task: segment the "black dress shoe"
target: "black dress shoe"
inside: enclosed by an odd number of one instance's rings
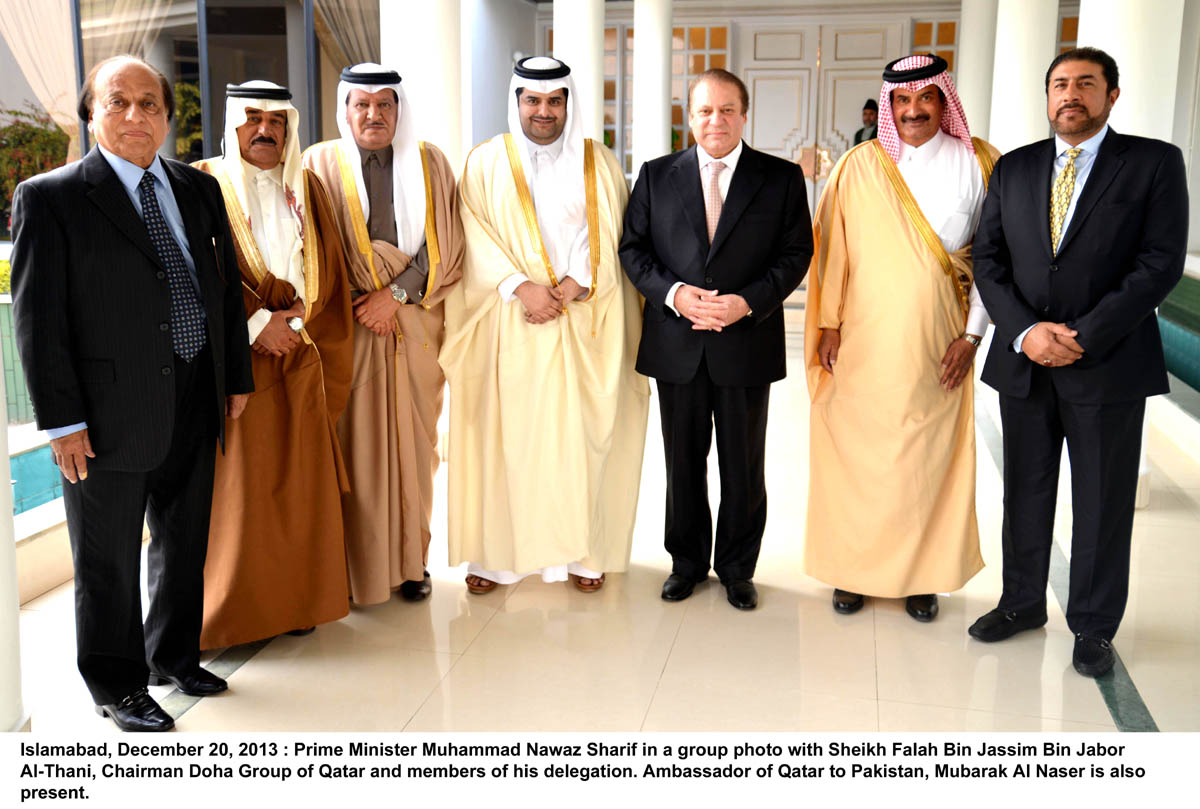
[[[911,595],[906,598],[906,610],[911,617],[920,622],[930,622],[938,615],[938,609],[937,594],[927,594],[923,595]]]
[[[406,600],[414,602],[423,600],[431,594],[432,588],[430,574],[425,570],[421,581],[406,581],[402,583],[399,589],[402,597]]]
[[[172,684],[182,693],[191,696],[203,697],[219,693],[227,690],[228,686],[225,680],[198,666],[193,672],[181,675],[160,674],[152,672],[149,677],[149,685],[163,685]]]
[[[105,705],[95,705],[97,715],[110,717],[122,731],[149,732],[170,731],[174,726],[174,721],[148,693],[144,687],[116,703]]]
[[[757,605],[757,591],[752,581],[748,579],[731,579],[723,583],[726,589],[729,603],[740,610],[753,610]]]
[[[834,589],[832,604],[836,611],[843,614],[851,614],[856,612],[861,609],[865,601],[863,595],[838,589]]]
[[[299,637],[310,635],[315,631],[315,626],[311,626],[309,627],[299,628],[287,631],[285,634]]]
[[[1006,639],[1019,632],[1043,626],[1047,621],[1047,616],[1044,610],[1039,613],[1019,613],[1015,611],[996,608],[977,619],[968,630],[969,636],[984,642],[994,642]]]
[[[675,573],[671,573],[663,584],[661,595],[661,599],[669,601],[680,601],[686,599],[693,593],[695,582],[680,575]]]
[[[1078,633],[1075,640],[1073,655],[1073,666],[1079,674],[1093,678],[1102,676],[1111,670],[1115,662],[1115,654],[1110,643],[1102,638]]]

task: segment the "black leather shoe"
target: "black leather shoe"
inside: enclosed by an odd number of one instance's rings
[[[695,582],[675,573],[671,573],[663,584],[661,595],[661,599],[669,601],[680,601],[686,599],[693,593]]]
[[[757,591],[752,581],[748,579],[731,579],[723,583],[726,589],[728,602],[739,610],[753,610],[757,605]]]
[[[163,685],[172,684],[181,692],[187,695],[201,697],[216,694],[227,690],[228,686],[225,680],[198,666],[194,671],[183,675],[175,675],[151,673],[149,677],[149,685]]]
[[[968,630],[969,636],[984,642],[994,642],[1006,639],[1019,632],[1044,626],[1047,621],[1047,616],[1044,610],[1039,613],[1023,614],[1010,610],[996,608],[977,619]]]
[[[285,634],[299,637],[310,635],[315,631],[315,626],[311,626],[309,627],[299,628],[287,631]]]
[[[1073,666],[1079,674],[1093,678],[1102,676],[1111,670],[1115,662],[1115,654],[1110,643],[1102,638],[1078,633],[1075,640],[1073,655]]]
[[[430,575],[426,569],[422,581],[406,581],[402,583],[399,589],[402,597],[406,600],[415,602],[423,600],[431,594],[432,587]]]
[[[865,601],[863,595],[838,589],[834,589],[832,604],[836,612],[843,614],[851,614],[856,612],[861,609]]]
[[[171,730],[174,726],[173,720],[148,693],[145,688],[141,688],[117,703],[105,705],[95,705],[97,715],[110,717],[121,730],[139,732],[159,732]]]
[[[911,595],[906,598],[906,610],[911,617],[920,622],[931,622],[938,614],[938,604],[936,594],[927,594],[923,595]]]

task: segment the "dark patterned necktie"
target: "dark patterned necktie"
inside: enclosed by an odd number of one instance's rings
[[[154,177],[148,170],[143,176],[138,186],[142,206],[143,218],[150,239],[166,270],[171,296],[171,321],[174,352],[187,361],[191,361],[205,344],[205,312],[198,298],[182,252],[161,212],[154,188]]]

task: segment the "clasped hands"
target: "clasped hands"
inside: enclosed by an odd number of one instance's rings
[[[297,299],[290,309],[273,311],[269,320],[252,345],[252,349],[260,355],[277,357],[286,355],[301,342],[301,336],[287,325],[287,320],[293,317],[303,317],[305,309],[303,301]]]
[[[706,290],[691,285],[683,284],[676,290],[673,303],[679,314],[691,321],[693,330],[710,330],[718,332],[741,319],[750,313],[750,307],[742,296],[732,293],[722,295],[716,290]]]
[[[381,289],[365,293],[353,300],[352,305],[354,316],[359,323],[377,335],[383,337],[391,333],[396,327],[395,316],[403,304],[395,299],[389,286],[385,286]]]
[[[1049,367],[1062,367],[1072,364],[1083,355],[1085,349],[1074,339],[1079,333],[1063,324],[1044,321],[1036,323],[1025,336],[1021,344],[1021,350],[1032,362]]]
[[[566,302],[579,299],[589,292],[573,278],[567,275],[556,287],[525,281],[518,286],[514,293],[524,307],[525,318],[528,323],[536,325],[545,323],[555,319],[563,312]]]

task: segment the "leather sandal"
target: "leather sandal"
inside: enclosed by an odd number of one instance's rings
[[[466,576],[465,581],[468,591],[473,594],[481,595],[489,593],[497,587],[497,582],[473,574]],[[478,583],[473,584],[472,580]]]
[[[593,583],[586,585],[582,583],[586,577],[581,577],[575,574],[568,574],[570,580],[579,591],[584,592],[595,592],[602,588],[606,579],[606,574],[602,573],[600,577],[587,579]]]

